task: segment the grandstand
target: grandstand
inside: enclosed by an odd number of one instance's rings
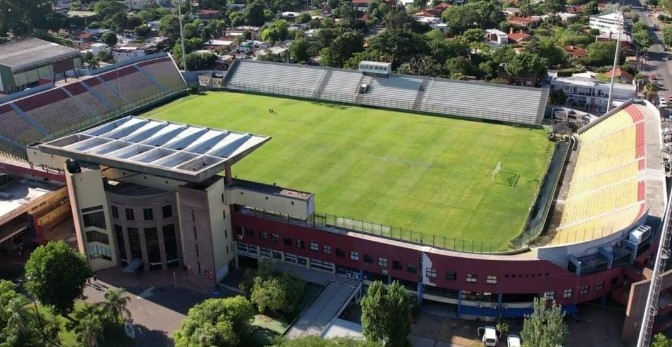
[[[10,99],[0,104],[0,116],[5,125],[0,130],[0,152],[19,158],[26,159],[25,146],[59,137],[85,128],[105,120],[114,118],[163,100],[186,91],[186,83],[171,58],[165,54],[132,61],[115,69],[108,68],[102,72],[80,77],[66,84],[15,99]]]
[[[296,97],[411,111],[521,124],[540,124],[544,114],[548,93],[547,89],[509,86],[475,82],[469,82],[417,76],[392,75],[386,76],[363,74],[357,71],[329,68],[244,60],[236,60],[223,80],[224,87],[229,90]],[[364,83],[370,87],[365,93],[359,93],[359,88]]]
[[[561,217],[557,230],[555,241],[565,243],[577,243],[603,237],[626,229],[636,224],[639,219],[646,214],[646,184],[645,175],[646,161],[644,116],[638,104],[631,104],[604,116],[580,130],[578,135],[579,147],[567,192],[561,207]]]

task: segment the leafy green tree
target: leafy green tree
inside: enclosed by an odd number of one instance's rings
[[[137,36],[142,37],[147,37],[151,32],[151,28],[148,26],[143,24],[134,28],[134,32]]]
[[[667,26],[662,29],[664,43],[669,46],[672,45],[672,27],[668,26]]]
[[[553,15],[558,12],[562,12],[565,8],[566,4],[566,0],[545,0],[543,3],[543,7],[545,12],[547,13],[551,13]]]
[[[382,282],[376,281],[367,289],[367,295],[361,300],[362,310],[362,323],[363,333],[367,340],[374,341],[387,341],[390,346],[404,346],[411,327],[411,301],[404,287],[395,281],[386,289]]]
[[[473,28],[465,31],[461,36],[462,39],[468,43],[476,42],[480,42],[484,40],[485,34],[486,34],[484,29],[478,28]]]
[[[260,1],[255,1],[248,4],[244,11],[244,16],[248,24],[254,26],[260,26],[265,23],[266,19],[264,12],[264,6]]]
[[[109,318],[113,321],[124,320],[124,316],[130,319],[131,317],[131,313],[127,307],[130,301],[130,297],[126,295],[126,291],[122,288],[109,289],[104,295],[105,300],[102,304],[103,312],[109,315]]]
[[[34,250],[26,264],[25,268],[28,280],[26,284],[28,291],[37,297],[43,305],[52,307],[62,315],[66,315],[72,311],[75,299],[81,297],[86,281],[92,274],[83,255],[82,255],[62,241],[56,241],[39,247]]]
[[[643,91],[644,98],[651,102],[653,102],[657,97],[660,89],[658,85],[654,83],[649,82],[644,86]]]
[[[540,40],[535,39],[529,42],[526,46],[526,51],[532,53],[536,54],[541,57],[545,58],[547,63],[546,68],[552,68],[557,66],[566,64],[568,60],[568,56],[565,50],[557,46],[555,41],[550,38],[545,38]]]
[[[5,310],[8,315],[6,323],[7,328],[19,332],[23,332],[29,329],[30,318],[28,312],[26,308],[29,302],[25,297],[19,295],[12,299],[8,303],[5,307]]]
[[[381,347],[380,343],[375,342],[358,340],[345,337],[327,339],[316,336],[309,336],[295,339],[282,339],[273,345],[276,347]]]
[[[262,30],[261,35],[263,41],[269,42],[273,44],[284,41],[287,37],[289,33],[288,31],[289,23],[285,20],[275,20],[271,25],[267,26]]]
[[[310,14],[306,12],[301,12],[295,19],[296,23],[300,24],[304,24],[310,22],[312,18]]]
[[[547,308],[546,301],[535,297],[533,305],[534,311],[529,317],[525,319],[523,328],[521,335],[525,346],[536,347],[554,347],[563,344],[568,334],[568,328],[564,320],[564,315],[560,306],[554,302]]]
[[[350,58],[353,54],[364,50],[364,42],[363,35],[358,31],[351,30],[345,32],[334,39],[329,46],[327,50],[320,51],[320,58],[326,60],[320,64],[335,67],[342,67],[346,60]]]
[[[258,276],[254,279],[254,283],[251,295],[251,302],[258,306],[260,312],[282,312],[288,314],[293,313],[298,303],[301,299],[303,292],[304,283],[291,275],[285,273],[281,275],[274,275],[266,277]]]
[[[182,323],[181,327],[174,335],[175,343],[177,347],[211,346],[234,347],[241,345],[250,335],[250,324],[254,316],[254,309],[251,303],[241,296],[231,298],[219,299],[208,299],[196,305],[189,310],[187,317]]]
[[[310,44],[305,38],[298,38],[292,42],[289,49],[291,58],[296,62],[302,63],[307,62],[310,58],[308,51]]]
[[[397,66],[410,61],[412,57],[419,56],[427,53],[428,49],[427,41],[425,36],[406,29],[388,29],[374,38],[371,43],[371,48],[379,50],[382,53],[394,57],[394,64]]]
[[[115,47],[118,41],[118,39],[115,33],[113,32],[106,32],[101,36],[101,41],[111,48]]]
[[[86,347],[95,347],[104,340],[104,322],[103,318],[104,314],[97,305],[87,305],[74,313],[75,322],[69,323],[69,328],[75,332],[76,339]]]
[[[651,347],[672,347],[672,339],[668,338],[663,334],[659,333],[654,336]]]
[[[514,77],[539,76],[546,73],[546,66],[547,64],[545,59],[536,54],[527,52],[524,52],[520,54],[514,55],[505,68],[510,75]]]
[[[124,3],[114,0],[101,0],[96,3],[94,10],[101,19],[106,20],[117,14],[121,13],[125,14],[128,10]]]
[[[348,59],[345,63],[343,67],[347,69],[357,70],[361,61],[379,61],[381,58],[381,52],[375,49],[370,49],[365,51],[361,52],[354,53],[353,56]]]
[[[449,30],[455,34],[461,34],[466,30],[472,28],[488,28],[495,27],[505,19],[504,15],[499,4],[494,2],[481,1],[479,2],[470,2],[465,5],[452,7],[443,12],[442,17]]]
[[[598,42],[594,42],[587,46],[588,54],[587,52],[586,63],[589,65],[596,67],[605,66],[609,66],[613,63],[616,47],[616,41],[600,41]],[[624,53],[619,55],[620,59],[619,64],[621,64],[625,59]]]

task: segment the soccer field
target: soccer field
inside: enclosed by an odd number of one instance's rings
[[[552,152],[552,144],[547,141],[544,130],[493,124],[349,106],[243,94],[220,92],[186,97],[141,115],[144,117],[272,136],[272,140],[233,167],[233,174],[239,178],[315,193],[317,212],[401,228],[436,236],[477,242],[482,241],[504,244],[520,232]],[[501,160],[502,170],[492,182],[492,171]]]

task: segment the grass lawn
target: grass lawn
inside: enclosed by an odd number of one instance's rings
[[[357,107],[235,93],[220,93],[185,97],[141,116],[150,118],[272,136],[272,140],[233,167],[233,174],[241,178],[315,193],[317,213],[331,214],[437,236],[473,241],[488,241],[504,244],[520,231],[551,154],[553,145],[546,140],[544,130],[435,117]],[[502,171],[493,183],[491,174],[498,161],[502,161]],[[269,115],[268,108],[273,108],[276,112]]]

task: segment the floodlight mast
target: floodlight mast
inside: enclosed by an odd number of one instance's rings
[[[178,17],[180,30],[181,48],[182,56],[181,58],[183,67],[183,71],[187,72],[186,58],[186,54],[184,38],[183,31],[183,23],[181,11],[181,4],[182,0],[177,0],[178,13]]]

